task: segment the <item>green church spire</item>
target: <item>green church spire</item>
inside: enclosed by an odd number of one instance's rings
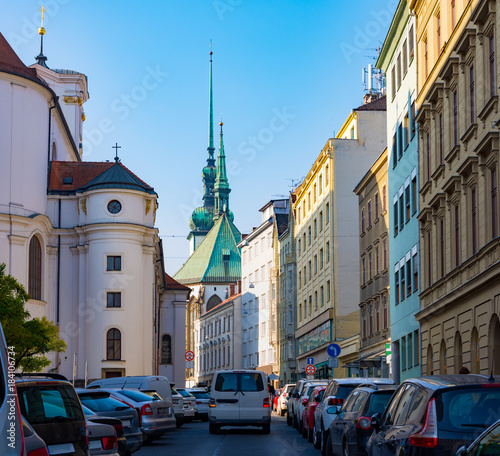
[[[223,139],[223,123],[221,120],[220,125],[220,143],[217,161],[217,174],[214,187],[215,207],[214,220],[216,220],[224,213],[228,214],[232,222],[234,218],[233,214],[229,210],[229,196],[230,190],[228,182],[226,167],[224,146]]]

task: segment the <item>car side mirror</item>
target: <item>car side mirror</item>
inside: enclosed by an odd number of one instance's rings
[[[335,415],[339,413],[340,412],[341,406],[337,406],[333,405],[335,406],[329,406],[326,411],[327,411],[328,414],[335,414]]]
[[[292,397],[294,398],[298,398],[299,396],[299,394],[297,393],[293,393]]]
[[[459,448],[456,453],[456,456],[466,456],[468,454],[466,446],[463,446]]]
[[[316,402],[320,402],[321,398],[322,397],[318,394],[314,397],[314,401]]]
[[[380,413],[375,413],[371,418],[371,425],[376,432],[378,432],[381,426],[381,417]]]

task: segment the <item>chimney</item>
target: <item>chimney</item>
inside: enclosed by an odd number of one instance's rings
[[[229,296],[231,297],[235,295],[235,284],[230,284],[229,292]]]
[[[240,294],[241,292],[241,280],[237,281],[237,293]]]

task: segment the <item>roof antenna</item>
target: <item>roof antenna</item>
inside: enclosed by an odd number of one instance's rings
[[[491,364],[491,374],[489,378],[488,377],[488,382],[490,383],[494,383],[495,381],[495,379],[493,375],[493,369],[494,363],[493,365],[495,358],[495,350],[493,347],[493,354]]]

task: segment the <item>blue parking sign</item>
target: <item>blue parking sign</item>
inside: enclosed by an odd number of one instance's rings
[[[341,348],[338,344],[332,343],[327,347],[327,351],[328,355],[335,358],[335,357],[339,356],[340,352],[341,352]]]
[[[314,363],[314,358],[312,357],[308,357],[307,360],[306,364],[309,365],[313,365]]]

